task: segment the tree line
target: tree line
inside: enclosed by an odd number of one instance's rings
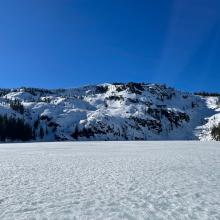
[[[193,94],[202,96],[206,97],[211,96],[215,97],[220,96],[220,93],[214,93],[216,92],[211,93],[202,91],[203,92],[196,92]]]
[[[35,136],[31,127],[31,126],[26,123],[25,122],[23,119],[17,118],[9,117],[6,115],[2,116],[1,114],[0,117],[0,140],[3,142],[7,140],[16,141],[14,140],[26,141],[31,140],[35,138],[34,136]]]

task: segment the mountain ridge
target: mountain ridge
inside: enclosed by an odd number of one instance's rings
[[[164,84],[138,83],[131,82],[129,83],[107,83],[95,85],[88,85],[83,87],[68,89],[40,89],[36,88],[0,89],[0,115],[11,118],[19,118],[23,119],[25,123],[29,125],[33,133],[31,140],[42,141],[56,141],[115,140],[207,140],[212,140],[210,133],[211,126],[219,122],[218,109],[217,105],[218,97],[204,97],[190,93],[177,90]],[[217,120],[210,122],[209,118],[217,116]],[[11,141],[6,136],[4,141]]]

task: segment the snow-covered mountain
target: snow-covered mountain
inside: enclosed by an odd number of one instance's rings
[[[19,118],[25,121],[30,126],[33,131],[33,138],[38,141],[42,140],[46,141],[75,140],[175,140],[212,139],[210,133],[212,125],[217,123],[219,118],[217,104],[217,98],[205,98],[189,93],[178,91],[164,85],[140,83],[114,83],[88,86],[72,89],[61,89],[51,90],[27,88],[15,89],[11,90],[7,89],[0,90],[0,115],[7,115],[8,118]],[[217,119],[214,115],[218,115]]]

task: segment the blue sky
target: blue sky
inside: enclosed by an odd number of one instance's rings
[[[192,91],[203,90],[220,92],[220,0],[214,0],[112,0],[108,1],[98,0],[9,0],[0,2],[0,87],[16,87],[25,86],[55,88],[66,87],[72,87],[105,82],[127,82],[132,81],[165,83],[180,89]]]

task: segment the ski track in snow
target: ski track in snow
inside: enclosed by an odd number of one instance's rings
[[[171,220],[184,219],[220,219],[220,144],[213,142],[188,142],[104,142],[54,143],[14,144],[0,144],[0,220],[11,219],[110,219],[139,219],[160,220],[167,219]]]

